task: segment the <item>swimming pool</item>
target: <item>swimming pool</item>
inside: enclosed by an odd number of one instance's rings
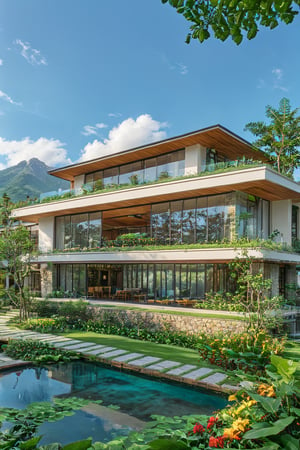
[[[177,384],[168,383],[110,368],[102,365],[76,361],[68,364],[22,369],[18,371],[2,373],[0,380],[0,403],[1,407],[24,408],[32,402],[49,401],[55,396],[75,396],[91,400],[103,400],[101,405],[90,404],[76,412],[74,416],[66,417],[59,422],[42,424],[38,433],[44,435],[41,444],[52,442],[60,442],[64,444],[90,436],[99,441],[107,441],[120,434],[125,434],[134,429],[141,429],[154,413],[168,416],[192,414],[209,414],[218,409],[225,407],[227,403],[226,399],[222,396]],[[111,405],[118,409],[112,409]]]

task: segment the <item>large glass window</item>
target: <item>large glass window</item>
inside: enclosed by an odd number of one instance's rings
[[[196,240],[195,234],[196,226],[196,199],[187,199],[189,200],[184,200],[184,202],[182,214],[182,242],[187,243],[194,243]]]
[[[94,213],[88,213],[65,216],[56,218],[55,230],[56,242],[56,248],[62,250],[76,248],[95,248],[100,247],[101,239],[101,212],[96,212]]]
[[[249,239],[254,239],[257,237],[267,239],[269,234],[269,202],[258,198],[252,195],[241,192],[236,192],[236,228],[238,237],[246,237]]]
[[[170,242],[174,244],[185,243],[207,242],[220,241],[225,238],[230,240],[234,234],[235,224],[235,210],[234,195],[231,193],[204,197],[195,198],[182,201],[175,201],[152,205],[151,226],[152,237],[155,238],[156,242],[161,244]]]
[[[171,218],[171,243],[174,244],[178,244],[182,243],[182,208],[183,202],[181,201],[173,201],[175,202],[171,202],[170,208]]]
[[[121,265],[107,264],[63,264],[54,266],[53,281],[53,288],[71,293],[75,295],[86,295],[87,287],[109,286],[114,293],[118,289],[128,288],[131,289],[141,289],[147,294],[148,298],[162,299],[163,298],[173,299],[192,298],[204,298],[206,292],[229,291],[230,285],[227,266],[224,264],[170,264],[160,263],[158,264],[125,264]],[[107,283],[104,285],[104,275]]]
[[[185,149],[180,150],[161,155],[157,157],[145,159],[111,168],[87,174],[85,177],[85,183],[94,183],[99,180],[103,180],[103,185],[106,186],[117,184],[129,184],[136,185],[169,177],[176,177],[184,175],[185,169]]]
[[[152,218],[151,222],[152,230],[152,237],[154,237],[157,243],[165,244],[170,242],[170,226],[169,221],[170,223],[169,217],[170,213],[169,208],[169,203],[161,203],[159,204],[152,205]]]

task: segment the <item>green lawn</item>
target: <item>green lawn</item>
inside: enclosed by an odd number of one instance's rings
[[[206,361],[201,361],[197,351],[175,346],[168,345],[136,340],[125,337],[112,335],[105,335],[92,332],[74,332],[70,333],[65,333],[64,336],[79,340],[92,342],[96,344],[101,344],[126,350],[130,352],[135,352],[142,353],[148,356],[153,356],[168,360],[171,360],[185,364],[191,364],[196,365],[199,367],[210,367],[222,372],[222,371],[219,367],[212,365]]]

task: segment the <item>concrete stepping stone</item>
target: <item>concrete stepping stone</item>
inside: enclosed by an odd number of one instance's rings
[[[84,353],[88,354],[91,351],[100,349],[106,346],[102,345],[97,345],[93,344],[92,346],[86,348],[80,349],[79,349],[75,352],[80,353]]]
[[[68,340],[65,338],[56,337],[58,338],[50,337],[44,337],[40,339],[43,342],[51,343],[52,342],[65,342]]]
[[[105,347],[96,350],[90,351],[89,350],[88,354],[96,355],[108,352],[112,350],[116,350],[116,348],[114,347],[107,347],[103,346]]]
[[[90,343],[88,342],[82,342],[80,343],[75,344],[71,344],[65,343],[67,344],[63,347],[66,349],[70,350],[74,350],[76,351],[77,349],[86,348],[90,347]]]
[[[10,367],[12,365],[24,364],[24,361],[22,360],[16,360],[10,359],[9,361],[5,361],[1,362],[0,360],[0,368]]]
[[[241,387],[240,386],[236,386],[227,384],[222,384],[221,386],[224,388],[234,391],[236,391],[240,390]]]
[[[101,358],[109,358],[120,355],[125,353],[129,353],[127,352],[129,351],[119,349],[115,350],[101,354]]]
[[[187,373],[181,377],[186,378],[187,378],[195,380],[206,375],[214,370],[207,368],[201,368],[196,370],[195,370],[191,372]]]
[[[226,379],[227,378],[227,374],[217,372],[211,375],[206,378],[202,379],[201,381],[212,384],[216,384]]]
[[[72,344],[73,342],[73,344],[80,343],[80,341],[76,340],[72,340],[70,339],[69,341],[57,342],[58,343],[54,342],[53,345],[56,347],[62,347],[68,344]]]
[[[128,353],[130,354],[123,355],[116,358],[113,358],[114,361],[121,362],[125,362],[133,360],[137,358],[145,356],[143,355],[145,354],[135,353]]]
[[[181,363],[173,361],[168,360],[164,360],[162,361],[147,367],[147,369],[162,371],[169,368],[181,365]]]
[[[147,366],[160,360],[162,358],[153,357],[149,356],[145,356],[145,357],[130,362],[131,365],[138,366]]]
[[[0,357],[0,361],[2,362],[7,361],[11,361],[11,358],[7,356],[1,354]]]
[[[186,364],[182,366],[171,370],[166,373],[168,374],[175,375],[179,376],[184,373],[189,372],[193,369],[196,369],[197,366],[188,364]]]

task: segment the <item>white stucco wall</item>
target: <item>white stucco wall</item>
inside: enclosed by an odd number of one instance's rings
[[[44,218],[40,218],[39,225],[39,250],[42,252],[48,252],[53,250],[54,240],[54,217],[46,217]]]
[[[279,230],[280,234],[276,240],[287,243],[289,245],[291,245],[291,236],[292,214],[292,200],[281,200],[279,201],[275,201],[271,202],[271,234],[275,230]]]
[[[85,175],[84,174],[82,175],[76,176],[74,179],[74,189],[77,194],[78,190],[79,192],[81,188],[84,183],[85,179]]]
[[[200,144],[196,144],[191,146],[186,147],[185,152],[185,175],[187,175],[196,174],[200,172],[205,165],[206,163],[206,148],[200,145]]]

